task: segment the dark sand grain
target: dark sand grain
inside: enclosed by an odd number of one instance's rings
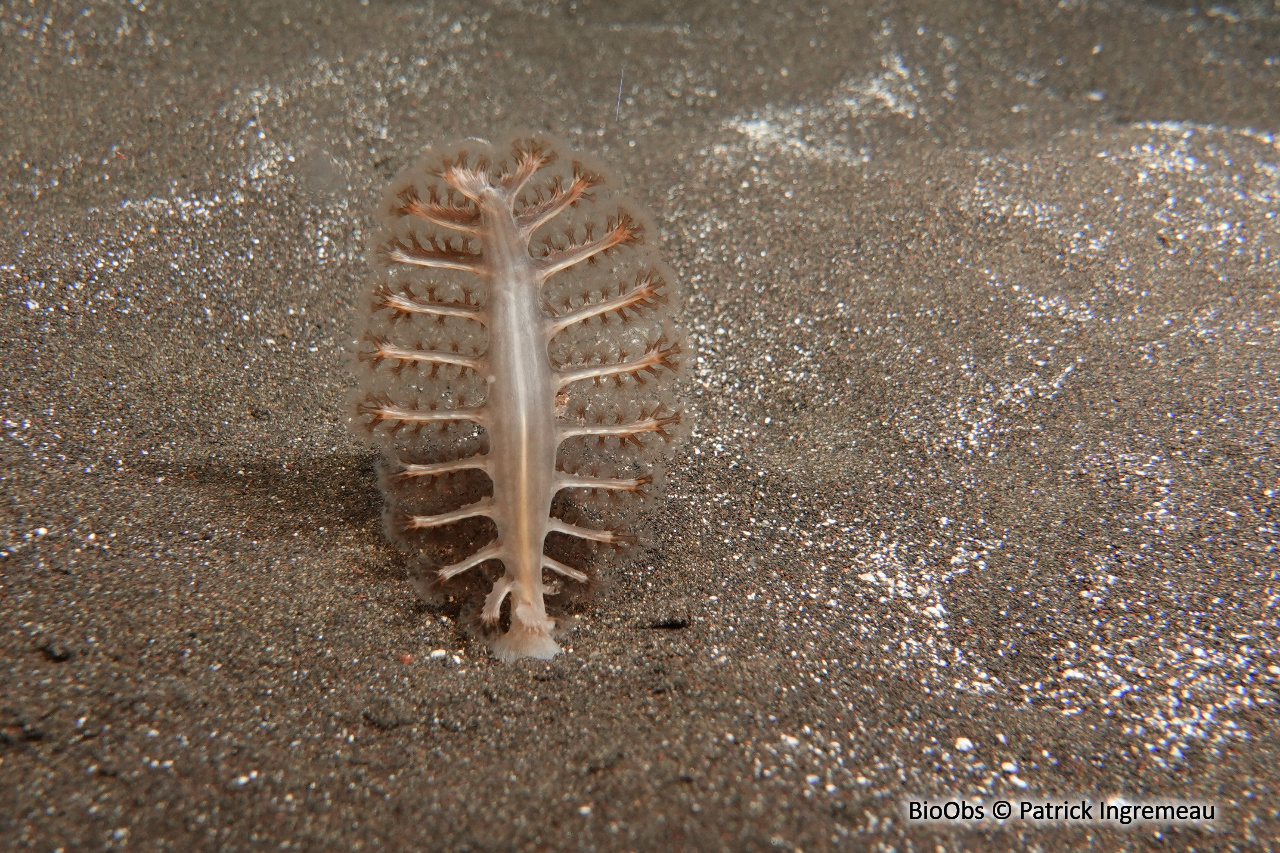
[[[0,847],[18,850],[1139,850],[1272,849],[1277,832],[1277,556],[1280,168],[1280,13],[1274,4],[886,2],[871,5],[618,3],[98,3],[11,5],[0,20],[4,226],[0,226],[4,515],[0,519]],[[685,282],[694,428],[647,551],[590,605],[554,663],[499,665],[442,612],[413,600],[400,558],[382,539],[371,453],[346,433],[344,343],[365,274],[361,258],[373,198],[424,145],[510,126],[548,128],[605,158],[661,223],[664,250]],[[1215,801],[1219,830],[906,826],[904,795],[986,796],[1089,793]]]

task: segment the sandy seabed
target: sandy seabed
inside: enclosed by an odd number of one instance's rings
[[[0,847],[17,850],[1267,850],[1277,837],[1278,527],[1280,180],[1280,14],[1273,3],[1024,2],[738,3],[98,3],[9,5],[0,21],[0,75],[7,96],[0,243],[4,510],[0,530]],[[650,541],[585,608],[559,659],[501,665],[443,608],[413,598],[402,557],[383,539],[372,452],[346,430],[347,343],[367,273],[362,259],[373,203],[391,176],[432,143],[519,126],[553,131],[607,161],[659,222],[661,247],[683,283],[691,438],[671,467],[666,501],[649,516]],[[1214,803],[1213,826],[911,824],[903,800],[953,795],[989,800],[1119,796]]]

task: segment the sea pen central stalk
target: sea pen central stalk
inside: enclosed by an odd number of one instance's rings
[[[500,523],[506,578],[510,585],[510,631],[494,645],[499,657],[513,659],[523,656],[549,659],[561,650],[550,634],[554,624],[545,613],[542,577],[543,551],[554,488],[558,439],[553,402],[556,388],[547,351],[544,317],[539,306],[541,282],[528,251],[527,237],[521,233],[504,195],[492,187],[481,192],[478,202],[486,252],[485,265],[490,277],[488,384],[485,422],[490,444],[490,471],[494,485],[494,516]]]

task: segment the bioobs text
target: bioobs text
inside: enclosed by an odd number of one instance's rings
[[[948,800],[938,802],[910,800],[906,804],[907,818],[912,821],[981,821],[987,817],[985,805],[980,803],[975,804],[964,801]]]

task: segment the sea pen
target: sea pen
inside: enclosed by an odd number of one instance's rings
[[[603,171],[549,137],[530,134],[497,146],[476,139],[432,150],[393,181],[377,214],[381,223],[368,252],[374,274],[357,347],[359,389],[353,422],[382,449],[387,535],[412,555],[411,573],[422,595],[477,600],[479,621],[499,659],[550,658],[560,651],[546,599],[591,579],[601,551],[634,543],[627,529],[640,505],[656,496],[662,460],[679,434],[681,415],[673,396],[681,346],[671,320],[675,276],[644,240],[653,228],[632,202],[610,192]]]

